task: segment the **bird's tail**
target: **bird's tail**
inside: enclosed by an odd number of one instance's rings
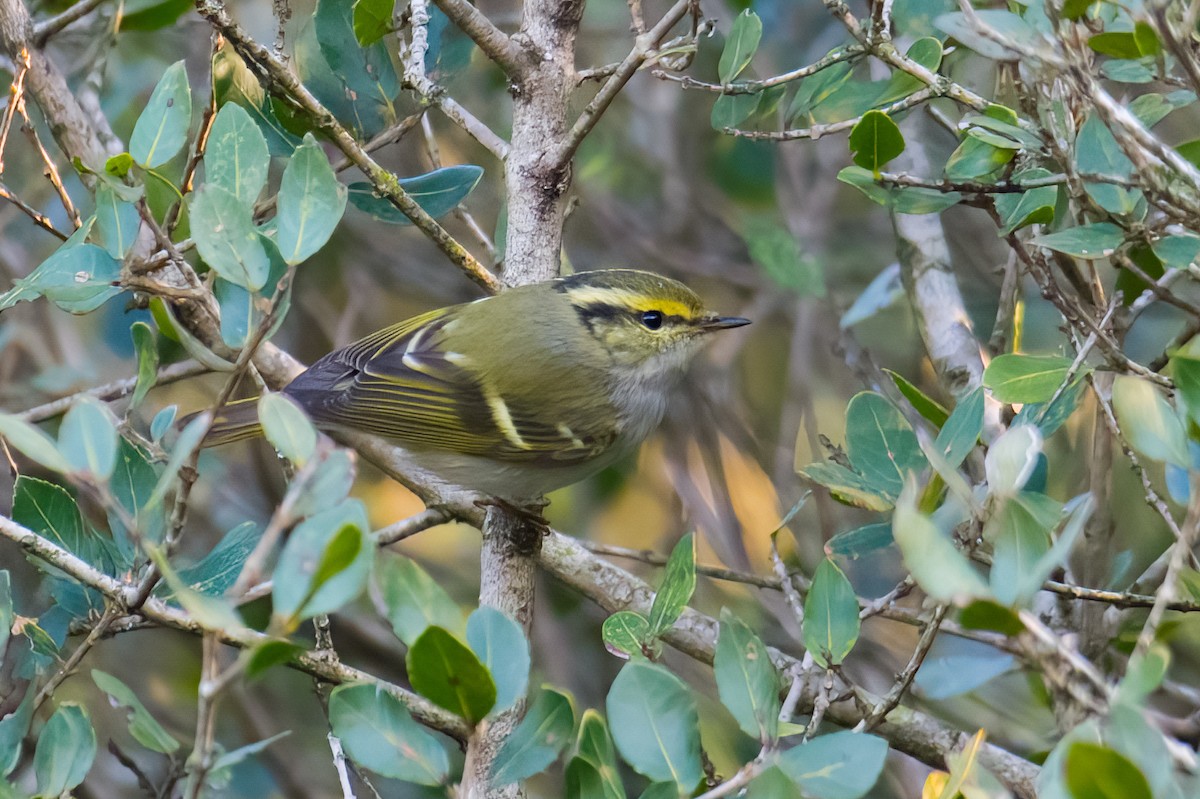
[[[257,405],[258,396],[230,402],[223,406],[216,415],[210,429],[204,439],[201,446],[206,448],[258,437],[264,434],[259,421]],[[182,426],[199,414],[191,414],[180,421]]]

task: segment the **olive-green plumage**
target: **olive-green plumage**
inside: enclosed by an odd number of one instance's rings
[[[597,471],[636,447],[661,421],[668,391],[677,383],[705,333],[748,323],[708,312],[693,291],[676,281],[636,270],[602,270],[511,289],[496,296],[432,311],[386,328],[321,358],[283,390],[321,428],[358,430],[391,438],[412,453],[414,462],[456,485],[517,502],[529,501]],[[223,408],[205,443],[211,446],[260,434],[254,400],[243,400]]]

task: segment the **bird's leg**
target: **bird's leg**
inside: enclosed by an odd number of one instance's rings
[[[551,503],[543,497],[528,502],[524,504],[517,504],[501,498],[492,496],[475,500],[474,504],[479,508],[495,507],[526,524],[542,535],[548,534],[551,528],[541,511]]]

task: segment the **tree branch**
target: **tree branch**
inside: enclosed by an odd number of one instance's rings
[[[517,43],[492,23],[483,12],[467,0],[434,0],[439,8],[465,33],[480,47],[484,54],[499,66],[516,82],[523,81],[530,61]]]

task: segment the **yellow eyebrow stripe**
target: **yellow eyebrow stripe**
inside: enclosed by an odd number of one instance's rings
[[[649,298],[640,293],[614,288],[587,286],[582,286],[567,290],[568,296],[574,305],[607,305],[627,308],[631,311],[657,310],[668,316],[675,316],[689,321],[695,317],[695,310],[688,304],[680,301],[660,298]]]

